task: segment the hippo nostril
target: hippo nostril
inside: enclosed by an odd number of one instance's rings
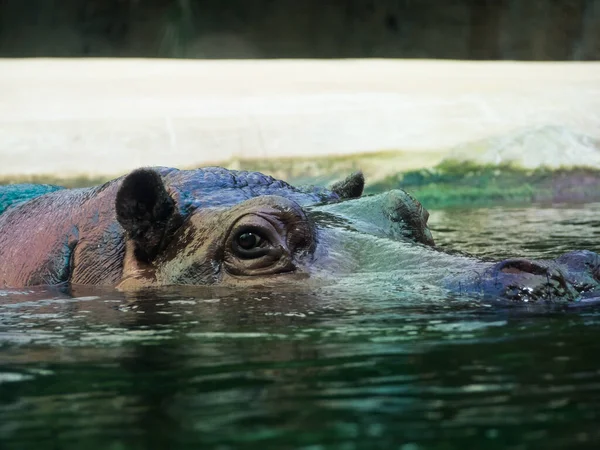
[[[562,271],[551,265],[525,259],[510,259],[497,263],[494,268],[496,276],[495,282],[506,287],[500,296],[514,300],[523,301],[530,301],[560,299],[566,299],[573,300],[577,293]]]
[[[511,274],[528,273],[536,275],[547,275],[549,270],[545,267],[530,261],[523,259],[510,259],[502,262],[498,264],[497,270],[502,273]]]

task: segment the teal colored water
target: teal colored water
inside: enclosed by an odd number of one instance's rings
[[[380,285],[376,278],[344,280],[327,286],[288,288],[276,292],[183,288],[128,295],[111,290],[81,289],[65,292],[43,289],[0,293],[0,449],[60,449],[296,448],[311,449],[545,449],[600,448],[600,307],[502,306],[404,289],[400,280],[391,284],[382,271]],[[556,256],[568,249],[583,248],[600,251],[600,204],[570,206],[433,210],[430,221],[434,235],[441,248],[463,250],[487,258],[521,255],[543,258]]]
[[[61,187],[52,185],[42,184],[26,184],[4,185],[0,187],[0,214],[10,206],[18,204],[47,193],[61,189]]]

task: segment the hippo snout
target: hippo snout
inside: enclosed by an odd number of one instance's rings
[[[591,277],[596,283],[600,283],[600,254],[586,250],[570,251],[562,255],[556,259],[557,263],[564,266],[571,275],[575,276],[584,276]]]
[[[485,294],[497,295],[506,299],[526,302],[531,301],[561,299],[574,300],[579,293],[559,268],[549,263],[518,258],[505,260],[495,264],[490,269],[484,276],[483,281]]]
[[[556,263],[576,290],[585,298],[600,298],[600,254],[590,251],[580,250],[566,253],[556,259]]]
[[[523,274],[544,275],[548,275],[548,268],[537,262],[526,260],[528,259],[520,259],[516,258],[502,261],[494,266],[496,272],[504,274]]]
[[[600,299],[600,255],[590,251],[573,251],[565,254],[554,260],[543,260],[539,261],[522,258],[513,258],[494,263],[481,271],[467,275],[451,282],[451,289],[458,290],[463,293],[474,293],[488,298],[492,298],[523,302],[550,301],[574,301],[596,299]]]

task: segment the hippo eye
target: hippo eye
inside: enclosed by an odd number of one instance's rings
[[[299,206],[283,198],[267,196],[260,196],[243,202],[238,208],[242,212],[237,212],[237,218],[231,225],[224,241],[223,251],[219,251],[217,255],[222,263],[223,276],[244,277],[256,277],[294,272],[298,271],[295,262],[302,258],[311,249],[312,241],[312,231],[309,223]],[[231,217],[229,211],[225,217]]]
[[[269,241],[260,231],[252,229],[251,230],[243,229],[237,233],[232,243],[232,249],[240,258],[247,259],[252,259],[264,256],[269,253]]]
[[[262,238],[258,235],[254,233],[250,232],[246,232],[241,234],[237,238],[237,243],[239,247],[245,250],[250,250],[260,245]]]

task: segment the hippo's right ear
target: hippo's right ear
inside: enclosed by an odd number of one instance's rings
[[[175,203],[168,193],[159,174],[151,169],[137,169],[125,177],[117,194],[115,207],[117,219],[127,235],[135,244],[135,256],[139,259],[147,262],[153,259],[160,249],[166,235],[181,218],[175,208]]]

